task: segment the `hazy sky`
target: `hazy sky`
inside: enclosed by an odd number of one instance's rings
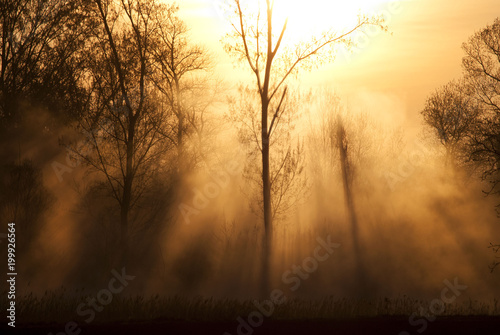
[[[390,11],[389,33],[382,33],[359,40],[360,48],[353,54],[339,52],[335,62],[311,73],[303,75],[305,85],[333,86],[348,103],[375,113],[384,113],[398,123],[409,125],[419,123],[418,112],[423,106],[427,96],[438,87],[461,75],[462,44],[476,31],[489,24],[500,14],[500,0],[403,0],[400,5],[400,9],[391,11],[387,0],[357,0],[361,4],[365,4],[366,10],[378,12],[383,9]],[[218,68],[223,79],[228,82],[235,80],[232,62],[224,53],[220,40],[227,24],[219,10],[217,5],[221,0],[180,0],[181,16],[190,25],[193,38],[204,44],[217,56]],[[306,2],[320,13],[328,13],[331,9],[332,0],[312,0]],[[324,16],[318,15],[317,20],[324,20]],[[378,7],[368,7],[375,2]]]

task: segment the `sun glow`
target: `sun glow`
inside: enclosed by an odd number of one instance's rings
[[[358,16],[361,15],[371,16],[383,14],[385,7],[394,5],[395,0],[346,0],[342,1],[322,0],[275,0],[274,14],[276,21],[282,23],[288,17],[288,34],[293,36],[294,39],[304,39],[325,31],[333,30],[338,32],[347,31],[353,28],[358,21]],[[263,2],[265,6],[265,0],[259,0]]]
[[[274,4],[273,17],[274,31],[278,32],[287,18],[288,20],[286,39],[295,41],[308,39],[323,32],[332,30],[338,32],[348,31],[354,27],[358,21],[359,14],[368,16],[383,15],[396,6],[400,5],[399,3],[406,0],[345,0],[341,1],[335,0],[271,0]],[[262,20],[266,12],[266,0],[241,0],[240,2],[245,12],[248,10],[255,15],[260,12]]]

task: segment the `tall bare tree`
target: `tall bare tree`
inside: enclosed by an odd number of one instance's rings
[[[168,115],[158,102],[150,75],[156,52],[157,42],[153,37],[160,29],[155,18],[160,15],[169,15],[175,8],[155,0],[94,0],[93,14],[96,24],[91,41],[91,51],[87,56],[87,70],[85,83],[89,90],[87,109],[80,117],[79,126],[87,140],[72,148],[87,164],[100,173],[102,183],[107,186],[113,198],[118,202],[120,209],[121,252],[120,263],[126,263],[128,258],[129,240],[130,213],[139,200],[152,184],[152,178],[161,165],[170,147],[164,135],[167,125]]]
[[[304,146],[301,140],[293,141],[297,119],[299,115],[300,102],[304,99],[298,92],[287,95],[286,101],[282,102],[282,112],[276,120],[272,138],[270,138],[270,148],[274,149],[270,154],[270,178],[272,219],[285,219],[293,210],[296,204],[302,199],[307,188],[307,181],[304,171],[305,163]],[[262,184],[262,164],[258,164],[262,149],[258,134],[261,134],[260,112],[259,105],[253,90],[248,87],[240,87],[238,98],[231,98],[228,119],[236,125],[240,143],[245,147],[247,158],[247,163],[244,170],[244,177],[249,183],[245,193],[251,200],[251,210],[261,218],[263,213]]]
[[[360,17],[356,25],[344,33],[337,33],[333,31],[328,31],[318,36],[311,36],[309,41],[296,45],[294,49],[283,52],[283,42],[287,31],[288,19],[279,27],[275,27],[274,0],[257,1],[257,13],[251,11],[255,6],[255,1],[246,2],[241,0],[233,0],[229,11],[236,14],[232,23],[233,33],[229,35],[225,47],[226,51],[241,61],[247,63],[255,77],[255,90],[260,100],[261,146],[264,231],[261,293],[266,296],[269,292],[270,280],[270,261],[272,253],[273,230],[270,169],[270,139],[277,120],[283,111],[282,104],[287,95],[286,84],[287,80],[301,68],[314,62],[318,63],[330,59],[325,56],[332,55],[333,48],[328,48],[336,43],[352,44],[349,38],[351,34],[367,25],[372,24],[380,26],[384,29],[381,20],[374,18]]]

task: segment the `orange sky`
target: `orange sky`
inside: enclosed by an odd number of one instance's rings
[[[426,98],[434,89],[461,75],[462,44],[476,31],[489,24],[500,14],[500,0],[402,0],[401,11],[392,15],[389,24],[390,33],[382,33],[362,41],[363,48],[351,55],[340,52],[335,62],[311,73],[303,73],[303,85],[334,87],[349,104],[368,111],[384,114],[400,125],[419,124],[418,112],[422,108]],[[181,16],[191,28],[191,33],[195,40],[204,44],[216,55],[218,64],[217,70],[226,82],[237,81],[231,60],[225,55],[220,42],[226,23],[217,8],[217,3],[222,0],[180,0]],[[386,3],[380,9],[388,8]]]

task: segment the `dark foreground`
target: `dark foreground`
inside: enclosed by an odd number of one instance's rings
[[[290,335],[299,334],[327,334],[332,335],[347,334],[351,335],[382,334],[406,335],[410,334],[441,335],[463,335],[467,334],[480,335],[500,335],[500,317],[482,316],[440,317],[430,323],[424,319],[415,319],[411,325],[408,317],[392,317],[379,317],[344,320],[325,320],[295,321],[265,320],[259,327],[252,327],[247,323],[244,327],[237,321],[219,322],[199,322],[158,320],[146,323],[137,322],[81,325],[71,324],[43,324],[19,325],[15,328],[7,327],[4,323],[1,327],[1,334],[18,334],[71,335],[84,334],[100,335],[109,334],[132,335],[199,334],[209,335],[240,334],[245,335],[256,334]]]

